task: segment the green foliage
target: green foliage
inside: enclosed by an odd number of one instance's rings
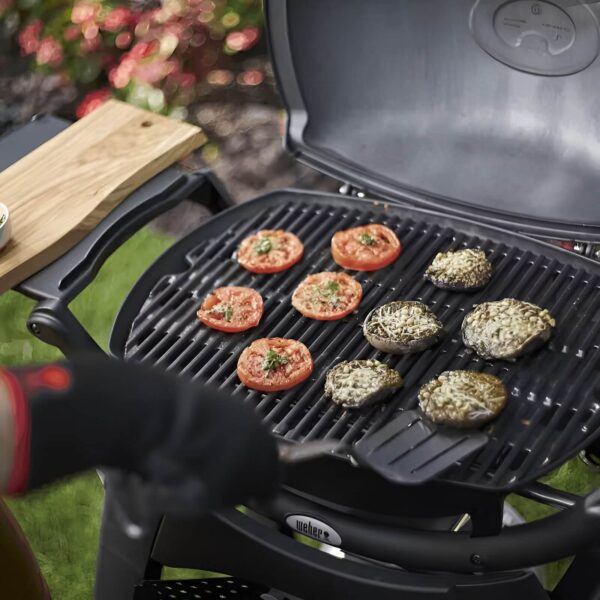
[[[207,85],[228,85],[234,80],[229,68],[232,56],[251,49],[260,38],[262,27],[261,0],[163,0],[162,4],[140,1],[127,3],[111,0],[0,0],[0,19],[16,38],[22,54],[32,56],[32,64],[43,71],[58,73],[78,85],[82,91],[91,90],[77,107],[77,116],[82,117],[110,97],[120,98],[154,111],[183,116],[181,108],[193,100],[199,89]],[[259,85],[264,77],[254,68],[240,75],[239,80],[243,85]]]

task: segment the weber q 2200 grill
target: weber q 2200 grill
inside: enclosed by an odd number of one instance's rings
[[[572,0],[380,0],[368,3],[357,0],[267,0],[266,13],[273,63],[288,115],[286,146],[298,159],[343,180],[362,197],[289,190],[272,193],[221,213],[173,246],[149,268],[132,289],[117,318],[110,342],[111,353],[127,360],[142,361],[227,390],[254,405],[280,441],[301,446],[309,442],[339,440],[339,451],[288,468],[280,494],[267,506],[253,506],[244,513],[233,510],[185,525],[167,517],[136,529],[123,526],[123,512],[134,524],[137,506],[116,476],[108,476],[97,586],[100,600],[130,598],[134,584],[157,577],[162,565],[202,568],[244,578],[216,583],[141,584],[136,597],[297,597],[311,599],[547,598],[589,600],[598,596],[599,494],[581,498],[549,488],[537,481],[600,437],[600,266],[541,240],[600,241],[600,210],[597,199],[600,152],[600,120],[596,102],[600,70],[600,6]],[[29,320],[34,333],[72,353],[93,344],[65,307],[92,276],[101,260],[134,226],[188,195],[219,210],[229,203],[205,173],[185,174],[170,169],[141,189],[90,238],[20,288],[41,301]],[[412,444],[413,422],[397,433],[405,440],[372,469],[349,457],[417,404],[417,388],[444,370],[473,369],[499,375],[511,395],[501,416],[482,430],[488,438],[476,453],[459,453],[452,467],[420,478],[420,485],[401,485],[398,464],[411,473],[425,470],[453,448],[438,443],[441,432],[434,427]],[[304,319],[290,307],[291,291],[309,273],[335,269],[328,246],[334,231],[370,222],[384,223],[394,230],[405,247],[399,259],[385,270],[357,275],[365,294],[357,312],[341,321],[324,323]],[[554,338],[540,350],[513,363],[483,361],[461,344],[460,323],[474,303],[515,297],[548,308],[558,322]],[[373,307],[397,298],[425,302],[446,326],[444,341],[421,354],[397,357],[377,353],[362,337],[361,322]],[[261,394],[241,387],[234,370],[241,350],[258,337],[296,338],[309,346],[315,362],[314,376],[296,388],[280,394]],[[360,411],[346,411],[322,396],[326,370],[343,360],[372,357],[382,360],[402,373],[406,385],[392,400]],[[199,325],[194,313],[209,290],[222,285],[247,285],[259,291],[266,301],[261,326],[244,334],[224,335]],[[260,276],[244,271],[234,260],[235,249],[246,235],[263,228],[284,228],[300,236],[307,252],[299,265],[278,275]],[[436,252],[463,247],[484,248],[494,267],[493,279],[483,290],[469,294],[438,290],[421,277]],[[504,499],[511,491],[561,510],[543,521],[502,529]],[[574,554],[576,559],[554,593],[546,592],[528,567]],[[296,531],[345,552],[343,560],[295,541]]]

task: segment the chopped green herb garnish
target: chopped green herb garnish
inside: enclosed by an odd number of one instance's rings
[[[324,286],[325,288],[325,293],[328,294],[334,294],[338,292],[340,288],[340,284],[339,283],[334,281],[330,281]]]
[[[221,304],[210,310],[214,313],[222,314],[226,322],[231,322],[234,313],[233,308],[230,304]]]
[[[265,236],[259,238],[254,244],[253,248],[255,253],[262,255],[268,254],[275,247],[273,242],[271,238]]]
[[[362,244],[368,246],[374,245],[376,242],[376,238],[365,231],[364,233],[360,234],[359,239],[361,243]]]
[[[268,372],[288,363],[290,361],[286,356],[278,354],[276,351],[270,349],[267,353],[264,360],[263,365],[263,370]]]
[[[0,217],[0,226],[4,223],[6,219],[6,215],[4,214],[3,213]]]
[[[326,282],[328,283],[315,286],[316,294],[319,300],[324,300],[330,304],[335,307],[339,300],[337,293],[340,288],[340,283],[333,281]]]

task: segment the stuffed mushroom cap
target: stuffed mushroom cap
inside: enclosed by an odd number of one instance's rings
[[[327,373],[325,384],[325,395],[344,408],[359,408],[387,398],[400,388],[403,384],[403,379],[397,371],[376,360],[353,360],[339,363]]]
[[[418,395],[420,407],[426,416],[436,423],[458,428],[473,428],[481,426],[498,416],[505,406],[507,401],[507,394],[506,389],[501,380],[493,375],[472,371],[457,370],[444,372],[435,379],[422,386]]]
[[[363,332],[369,343],[380,351],[392,354],[403,354],[422,351],[437,343],[443,335],[443,326],[434,313],[424,303],[413,301],[395,301],[376,308],[369,313],[363,325]]]
[[[536,349],[549,340],[556,323],[549,311],[534,304],[514,299],[509,298],[498,301],[488,302],[478,305],[464,318],[462,326],[462,335],[464,344],[475,351],[481,357],[487,359],[503,359],[510,360]]]
[[[492,274],[492,266],[483,250],[466,248],[452,251],[438,253],[424,274],[425,278],[439,288],[457,291],[466,291],[480,289],[488,283]]]

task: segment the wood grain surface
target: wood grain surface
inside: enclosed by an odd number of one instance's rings
[[[0,201],[9,207],[13,235],[10,244],[0,252],[0,294],[13,287],[56,259],[78,242],[130,193],[155,175],[199,146],[205,139],[203,132],[195,126],[150,113],[127,104],[111,100],[0,173]]]

